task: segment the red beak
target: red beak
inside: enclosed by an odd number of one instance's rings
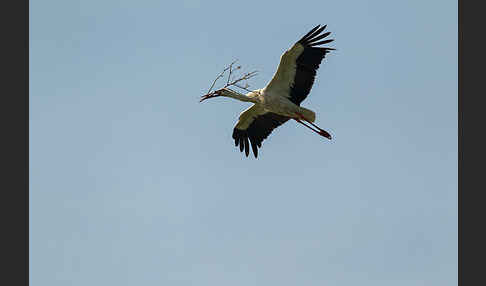
[[[219,91],[215,91],[213,92],[212,92],[202,96],[200,99],[200,103],[201,102],[207,99],[217,97],[221,95],[217,92]]]

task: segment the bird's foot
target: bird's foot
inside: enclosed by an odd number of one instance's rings
[[[320,129],[318,133],[320,135],[325,137],[330,140],[333,138],[331,136],[327,131]]]
[[[326,131],[322,129],[316,125],[312,122],[308,121],[301,113],[296,112],[296,115],[299,117],[296,119],[295,120],[309,128],[318,134],[330,140],[332,139],[332,136]],[[304,121],[312,125],[315,129],[312,128],[303,123],[302,121]]]

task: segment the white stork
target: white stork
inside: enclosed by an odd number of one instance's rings
[[[313,111],[300,106],[300,104],[308,95],[314,82],[316,73],[323,58],[332,48],[318,46],[332,42],[333,39],[318,41],[328,36],[331,32],[321,33],[327,27],[318,25],[305,35],[288,50],[282,54],[278,68],[270,82],[262,89],[254,90],[246,94],[241,94],[228,88],[224,88],[201,97],[201,101],[220,96],[233,98],[241,101],[254,103],[254,105],[242,112],[237,123],[234,128],[232,137],[235,141],[235,146],[239,146],[241,152],[245,151],[248,158],[250,143],[256,159],[258,155],[258,148],[261,148],[262,141],[276,128],[289,120],[293,119],[322,136],[331,139],[331,135],[314,124],[316,115]],[[311,124],[315,129],[305,123]]]

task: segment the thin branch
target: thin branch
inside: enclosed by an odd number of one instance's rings
[[[233,64],[237,61],[235,61],[229,65],[229,72],[226,84],[228,84],[230,81],[231,77],[233,70],[232,72],[232,68]]]
[[[244,86],[238,85],[240,84],[235,84],[235,86],[241,89],[245,90],[249,92],[253,91],[247,88],[250,86],[247,84]]]
[[[213,82],[207,93],[209,94],[218,80],[219,79],[223,77],[225,72],[229,69],[231,69],[232,65],[238,61],[236,60],[229,65],[231,66],[226,67],[217,77]]]
[[[218,74],[218,77],[214,80],[207,93],[209,94],[213,88],[219,78],[223,77],[224,73],[226,72],[227,68],[223,70],[219,76]]]
[[[244,74],[241,78],[237,79],[232,82],[228,82],[224,88],[228,87],[229,86],[235,86],[240,87],[236,85],[241,81],[246,80],[247,80],[253,77],[257,74],[257,71],[252,71],[254,72],[251,72]]]
[[[247,80],[257,75],[257,71],[253,71],[248,73],[243,74],[242,76],[236,79],[232,79],[234,78],[234,72],[237,70],[241,69],[241,66],[237,66],[236,68],[233,68],[234,64],[239,60],[235,60],[220,73],[213,82],[208,91],[207,94],[210,94],[218,80],[223,77],[226,72],[229,71],[228,77],[227,78],[226,83],[221,89],[227,88],[231,86],[234,86],[239,88],[250,92],[249,85],[247,82]],[[245,81],[245,85],[243,86],[239,84],[241,81]]]

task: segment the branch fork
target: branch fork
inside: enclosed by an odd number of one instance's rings
[[[249,85],[247,82],[249,79],[257,75],[257,71],[254,71],[242,74],[237,78],[235,80],[235,72],[241,69],[240,65],[234,66],[238,60],[235,60],[220,73],[213,82],[206,94],[201,97],[201,101],[216,94],[219,90],[232,87],[236,87],[243,90],[250,92]],[[213,90],[214,87],[218,80],[224,77],[226,72],[228,72],[225,85],[221,88],[217,90]],[[244,81],[244,85],[240,84]]]

